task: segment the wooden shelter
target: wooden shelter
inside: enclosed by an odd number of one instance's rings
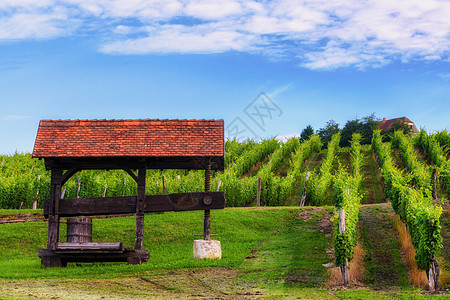
[[[41,120],[38,130],[33,153],[34,158],[43,158],[47,169],[51,171],[51,185],[50,198],[44,205],[44,212],[48,217],[48,228],[47,249],[38,249],[42,264],[47,267],[64,266],[69,262],[114,261],[125,261],[131,264],[138,264],[149,259],[149,251],[143,249],[144,213],[149,212],[197,210],[205,210],[204,231],[204,239],[210,239],[210,209],[220,209],[225,207],[225,200],[223,192],[210,192],[210,170],[224,170],[224,120],[182,120],[138,119],[136,120]],[[95,243],[91,242],[81,243],[59,243],[60,217],[121,214],[136,213],[136,224],[134,249],[125,249],[122,243]],[[68,179],[79,171],[89,169],[124,169],[137,183],[137,196],[116,197],[61,199],[61,189]],[[205,192],[188,193],[164,195],[145,195],[146,169],[186,169],[205,170]]]

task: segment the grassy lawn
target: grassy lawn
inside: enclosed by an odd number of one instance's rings
[[[344,288],[328,286],[329,269],[322,265],[332,262],[332,225],[329,219],[333,211],[333,207],[315,208],[284,207],[280,208],[233,208],[212,212],[212,233],[217,233],[222,245],[223,260],[193,260],[192,253],[193,234],[202,232],[203,212],[148,214],[145,219],[144,249],[150,250],[150,260],[142,265],[129,266],[124,263],[111,263],[69,264],[67,268],[42,269],[36,250],[46,245],[47,222],[33,222],[0,225],[0,299],[99,299],[103,298],[114,299],[162,299],[191,299],[195,298],[226,299],[294,298],[307,299],[406,299],[437,297],[425,295],[423,291],[412,288],[402,279],[387,286],[377,286],[378,291],[369,286]],[[134,244],[134,217],[122,217],[106,219],[95,219],[93,223],[93,241],[124,242],[127,248]],[[379,217],[386,213],[379,209],[370,214]],[[395,242],[389,241],[394,249]],[[61,231],[65,233],[64,225]]]
[[[295,214],[295,209],[229,209],[220,211],[212,211],[212,233],[217,233],[222,245],[223,259],[206,261],[194,259],[192,253],[194,234],[199,234],[203,232],[203,211],[177,213],[149,214],[145,215],[144,248],[150,251],[150,262],[137,266],[131,266],[121,263],[99,264],[83,264],[82,269],[74,263],[69,263],[67,268],[55,269],[45,269],[40,267],[40,260],[37,255],[38,248],[46,248],[47,222],[32,222],[13,224],[1,224],[0,229],[0,278],[7,279],[46,278],[75,278],[88,275],[112,277],[123,276],[123,273],[132,273],[158,269],[186,268],[199,267],[234,267],[242,263],[247,254],[263,240],[268,239],[274,231],[278,229],[281,224]],[[123,242],[125,247],[132,248],[134,244],[135,217],[121,217],[106,219],[93,219],[93,242]],[[61,228],[61,241],[65,240],[65,224],[63,220]]]

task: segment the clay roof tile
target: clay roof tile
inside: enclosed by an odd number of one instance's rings
[[[224,153],[223,120],[135,119],[117,120],[96,119],[92,120],[41,120],[38,130],[32,157],[122,157],[126,156],[135,157],[199,156],[222,157]]]

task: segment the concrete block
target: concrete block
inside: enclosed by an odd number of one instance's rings
[[[193,249],[194,258],[197,259],[221,259],[222,254],[221,251],[221,246],[220,241],[216,240],[194,240]]]

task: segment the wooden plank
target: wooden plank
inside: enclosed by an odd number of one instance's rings
[[[221,209],[225,208],[225,197],[224,192],[220,191],[218,192],[204,192],[184,193],[180,193],[165,195],[158,195],[146,196],[146,205],[145,212],[181,211],[216,209]]]
[[[132,213],[136,212],[136,196],[128,196],[126,197],[110,197],[88,198],[84,198],[64,199],[60,200],[60,216],[88,216],[98,214],[111,214]],[[44,209],[44,215],[46,212]]]
[[[65,243],[57,243],[56,250],[63,251],[68,250],[68,251],[72,250],[89,251],[124,251],[124,244],[120,242],[105,242],[99,243],[95,242],[77,243],[69,243],[63,242]]]
[[[164,195],[147,195],[145,198],[144,209],[144,213],[154,212],[175,211],[205,210],[208,209],[223,209],[225,206],[225,196],[223,191],[217,192],[208,192],[180,193]],[[78,216],[106,215],[117,214],[131,214],[136,213],[136,196],[127,196],[125,197],[83,198],[65,199],[61,199],[59,205],[59,216],[63,217]],[[48,217],[48,205],[45,205],[44,215]]]

